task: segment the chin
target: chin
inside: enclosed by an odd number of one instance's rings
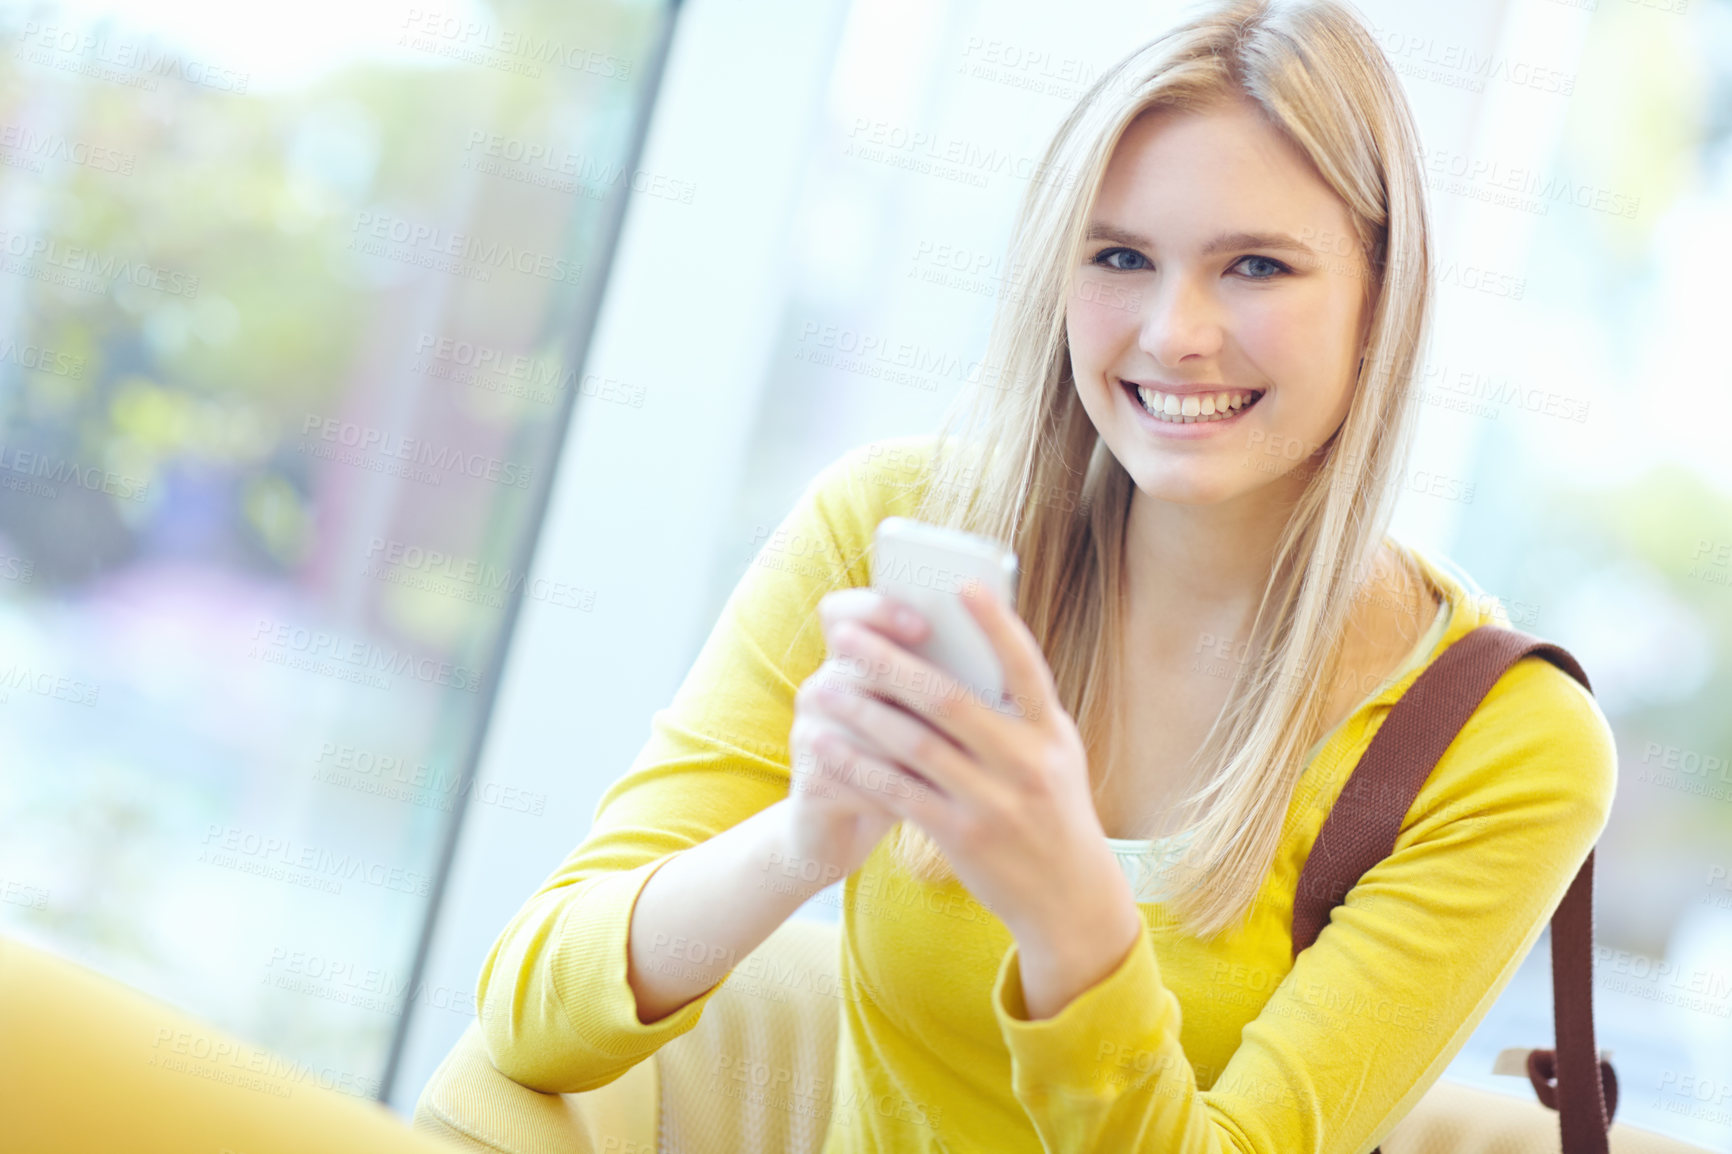
[[[1135,487],[1146,497],[1180,505],[1207,506],[1230,501],[1262,486],[1264,480],[1238,475],[1235,467],[1228,463],[1224,470],[1213,463],[1192,460],[1160,464],[1134,463],[1125,466]]]

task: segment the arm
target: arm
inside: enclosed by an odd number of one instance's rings
[[[727,972],[823,883],[804,885],[767,869],[783,843],[790,778],[788,740],[796,688],[825,658],[825,641],[814,606],[828,588],[867,583],[865,559],[853,556],[878,517],[871,488],[861,484],[864,450],[855,450],[822,471],[740,579],[671,705],[653,716],[650,738],[626,774],[603,793],[589,834],[509,922],[490,951],[478,978],[477,1007],[490,1059],[506,1076],[542,1092],[576,1092],[606,1085],[671,1039],[691,1030]],[[693,940],[703,943],[703,964],[692,964]]]
[[[671,856],[663,867],[653,872],[634,906],[628,937],[628,977],[640,1022],[653,1024],[711,989],[803,903],[832,879],[805,880],[784,875],[776,866],[792,859],[787,800],[783,800],[704,842]]]
[[[1034,1021],[1023,1001],[1020,961],[1015,945],[1006,952],[992,992],[994,1011],[1012,1057],[1013,1088],[1050,1151],[1355,1153],[1380,1142],[1458,1053],[1539,936],[1608,818],[1616,777],[1616,744],[1593,699],[1562,671],[1532,656],[1517,663],[1496,685],[1441,760],[1406,817],[1393,854],[1363,876],[1312,947],[1302,952],[1243,1035],[1240,1046],[1214,1083],[1203,1090],[1179,1042],[1182,1007],[1163,983],[1148,927],[1116,968],[1049,1017]],[[1265,891],[1265,899],[1290,904],[1291,896]]]

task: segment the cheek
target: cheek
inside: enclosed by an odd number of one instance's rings
[[[1254,365],[1292,397],[1305,396],[1309,405],[1332,406],[1337,394],[1352,388],[1352,374],[1343,375],[1342,351],[1334,340],[1319,340],[1319,334],[1333,333],[1345,323],[1326,309],[1290,309],[1249,312],[1239,318],[1238,337],[1241,348]]]
[[[1303,379],[1305,365],[1315,363],[1318,350],[1316,336],[1321,318],[1311,315],[1311,310],[1269,307],[1244,309],[1235,317],[1235,325],[1238,342],[1248,357],[1279,384],[1287,377]]]
[[[1135,341],[1137,332],[1137,312],[1119,302],[1122,290],[1085,280],[1067,301],[1066,326],[1074,364],[1081,371],[1103,367],[1114,359],[1120,349]]]

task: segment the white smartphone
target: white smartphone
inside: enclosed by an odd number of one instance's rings
[[[989,640],[959,596],[966,582],[974,579],[997,595],[1003,603],[1014,609],[1018,570],[1017,555],[990,538],[894,515],[882,520],[875,531],[871,564],[872,588],[923,614],[932,628],[926,641],[906,648],[971,687],[990,702],[998,702],[1003,692],[1003,671]]]

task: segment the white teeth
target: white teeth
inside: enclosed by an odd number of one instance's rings
[[[1177,423],[1192,423],[1202,421],[1226,419],[1252,402],[1259,394],[1225,391],[1213,394],[1191,394],[1183,397],[1173,394],[1165,394],[1137,386],[1136,391],[1144,406],[1150,413]]]

